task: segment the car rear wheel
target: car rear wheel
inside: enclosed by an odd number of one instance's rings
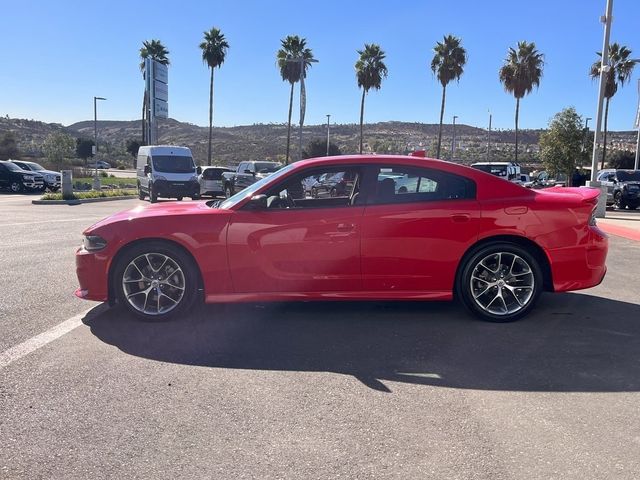
[[[542,290],[543,280],[541,267],[537,259],[525,249],[515,244],[503,242],[486,245],[468,257],[464,264],[458,279],[457,291],[466,307],[477,316],[485,321],[498,322],[510,322],[525,316],[534,306]]]
[[[113,279],[113,286],[119,303],[139,318],[151,321],[160,321],[167,320],[189,309],[193,304],[197,296],[198,284],[197,268],[190,256],[180,249],[162,242],[150,242],[134,246],[125,252],[118,262]]]
[[[23,185],[19,182],[12,182],[10,185],[10,190],[15,193],[20,193],[22,190],[23,189]]]
[[[626,205],[626,203],[624,200],[621,192],[616,192],[615,196],[614,197],[614,205],[616,209],[620,209],[621,210],[625,209]]]

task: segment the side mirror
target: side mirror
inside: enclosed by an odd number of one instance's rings
[[[249,209],[254,210],[260,210],[267,209],[267,196],[263,194],[259,195],[255,195],[252,197],[247,205]]]
[[[151,169],[150,165],[146,164],[148,165],[145,165],[144,170],[144,174],[147,175],[151,173]]]
[[[197,169],[196,170],[198,175],[201,175],[202,173],[202,168],[201,166],[197,166]]]
[[[246,169],[244,171],[245,174],[251,174],[255,172],[250,171],[252,170]]]

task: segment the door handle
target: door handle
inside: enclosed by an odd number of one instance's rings
[[[457,214],[452,214],[450,217],[453,222],[457,223],[461,223],[466,222],[470,220],[470,215],[465,213],[461,213]]]
[[[337,231],[342,232],[347,232],[352,231],[355,229],[355,225],[353,224],[341,223],[337,225]]]

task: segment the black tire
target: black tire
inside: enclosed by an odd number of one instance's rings
[[[153,185],[152,183],[149,183],[149,197],[150,203],[156,203],[157,201],[157,194],[154,190]]]
[[[191,199],[194,200],[198,200],[202,197],[201,196],[200,194],[195,194],[191,196]]]
[[[539,260],[531,252],[516,244],[505,242],[497,242],[485,245],[467,255],[459,272],[456,284],[456,291],[465,306],[476,316],[483,320],[493,322],[510,322],[521,318],[528,314],[537,301],[543,289],[543,275]],[[503,300],[494,303],[499,297]],[[505,267],[511,267],[507,272]],[[487,267],[497,267],[493,270]]]
[[[311,193],[311,197],[315,199],[319,198],[318,197],[318,193],[317,189],[313,188],[312,187]]]
[[[623,198],[622,192],[619,191],[615,193],[614,198],[614,206],[616,209],[623,210],[625,209],[627,205],[624,199]]]
[[[166,242],[158,241],[143,242],[127,249],[120,256],[115,267],[112,286],[119,304],[123,306],[141,320],[157,322],[170,320],[176,318],[185,313],[191,308],[198,297],[199,277],[198,268],[193,259],[183,250]],[[140,272],[141,282],[128,282],[126,288],[123,282],[125,275],[139,274],[135,271]],[[157,287],[153,287],[150,282],[143,281],[142,272],[149,275],[153,272],[156,277]],[[157,271],[146,269],[144,262],[150,258],[149,266],[155,261]],[[174,287],[170,282],[182,283],[184,291]],[[140,310],[140,305],[144,300],[144,308],[149,307],[149,312]],[[171,262],[162,263],[162,257],[170,258]],[[140,295],[135,294],[131,296],[131,289],[140,291]],[[182,273],[181,280],[179,271],[173,268],[176,264]],[[179,300],[166,300],[170,295]],[[136,268],[128,266],[135,260]],[[156,304],[161,305],[159,310],[153,308]],[[166,307],[171,309],[165,312],[161,311]],[[144,294],[145,287],[151,290]],[[182,295],[178,298],[181,291]]]
[[[23,184],[19,182],[15,181],[10,183],[10,188],[11,192],[16,193],[20,193],[23,189]]]
[[[229,197],[233,196],[233,190],[232,190],[230,185],[226,185],[225,188],[225,197],[227,198],[231,198]]]
[[[142,189],[139,183],[138,186],[138,196],[139,200],[144,200],[146,196],[146,195]]]
[[[330,191],[330,197],[335,197],[337,196],[337,192],[335,188],[332,188]]]
[[[183,199],[183,197],[181,196],[176,197],[177,199],[177,201],[182,201]]]

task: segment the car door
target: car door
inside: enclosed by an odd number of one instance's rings
[[[477,239],[479,229],[480,207],[475,198],[475,183],[463,177],[433,169],[409,167],[376,167],[366,172],[366,183],[370,190],[362,223],[361,245],[363,289],[372,292],[408,292],[445,294],[453,289],[456,268],[460,259],[470,244]]]
[[[259,210],[252,210],[246,207],[233,213],[229,224],[227,237],[229,265],[236,293],[250,292],[311,293],[357,291],[361,289],[360,249],[361,224],[364,206],[351,205],[354,191],[340,198],[314,199],[295,194],[288,197],[287,192],[300,192],[307,176],[312,174],[303,172],[292,179],[286,179],[267,192],[269,207]]]
[[[607,194],[607,202],[612,204],[613,200],[613,192],[615,185],[614,181],[615,177],[615,172],[609,171],[604,171],[600,176],[599,180],[602,185],[606,186]]]

